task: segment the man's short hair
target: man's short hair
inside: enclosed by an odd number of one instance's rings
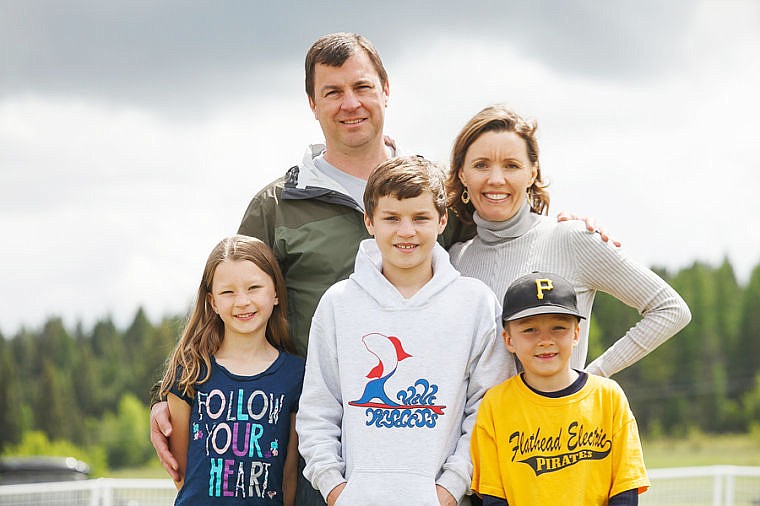
[[[377,50],[369,40],[359,34],[343,32],[324,35],[314,42],[307,53],[305,61],[305,90],[311,100],[315,101],[315,84],[314,80],[315,68],[318,63],[334,67],[341,67],[347,59],[361,49],[365,52],[374,66],[383,88],[387,85],[387,74]]]
[[[425,191],[432,192],[434,206],[441,217],[446,211],[445,173],[440,166],[420,156],[401,156],[388,159],[377,166],[368,179],[363,198],[365,210],[371,221],[375,209],[380,198],[386,196],[392,196],[400,200],[419,196]]]

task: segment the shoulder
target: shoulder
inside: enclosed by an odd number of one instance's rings
[[[287,172],[287,173],[271,182],[266,185],[255,194],[252,200],[258,202],[260,202],[273,199],[273,198],[278,199],[281,197],[285,184],[288,179],[288,174],[298,167],[291,167]]]
[[[483,403],[486,404],[502,405],[505,397],[513,396],[516,381],[521,381],[518,374],[517,376],[513,376],[498,384],[490,388],[486,393],[484,397]]]
[[[283,351],[283,365],[285,366],[286,370],[294,374],[301,379],[303,378],[305,369],[305,360],[303,357]]]
[[[346,293],[350,292],[354,283],[350,278],[338,281],[331,285],[325,292],[322,298],[323,300],[327,299],[331,299],[335,300],[346,296]]]
[[[496,298],[491,288],[482,281],[473,277],[461,275],[454,281],[450,290],[459,292],[461,291],[465,291],[470,294],[489,299],[492,298]]]
[[[290,367],[303,369],[305,366],[305,359],[298,355],[289,352],[283,351],[284,359],[285,364]]]
[[[287,176],[285,175],[271,182],[254,194],[246,210],[243,220],[245,222],[246,220],[256,216],[265,216],[271,214],[274,208],[280,203]]]
[[[320,314],[324,312],[346,300],[351,300],[353,291],[352,289],[355,284],[351,279],[344,279],[333,284],[325,291],[319,300],[315,314],[315,318]]]
[[[460,301],[463,306],[478,314],[482,314],[487,313],[489,316],[500,305],[492,289],[481,280],[471,277],[460,275],[451,284],[447,289],[449,294],[456,294],[456,300]]]
[[[449,251],[450,260],[453,266],[457,267],[462,257],[469,251],[472,246],[474,238],[463,242],[458,242],[450,246]]]
[[[587,385],[590,389],[594,389],[604,393],[606,395],[614,397],[620,397],[625,398],[625,394],[621,386],[613,379],[593,374],[589,374]]]
[[[557,221],[556,217],[545,216],[541,215],[537,226],[533,229],[540,234],[550,234],[553,238],[562,237],[568,238],[586,235],[592,236],[594,232],[588,232],[584,221],[579,220]]]
[[[596,244],[601,247],[613,247],[611,244],[605,243],[602,239],[600,234],[596,232],[587,230],[585,221],[579,220],[573,220],[557,222],[555,218],[547,218],[546,230],[550,230],[554,236],[578,243]]]

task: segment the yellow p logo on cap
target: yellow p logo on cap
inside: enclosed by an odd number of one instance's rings
[[[537,298],[541,301],[544,297],[543,292],[544,290],[549,291],[553,290],[553,285],[551,280],[545,278],[543,279],[537,279],[535,280],[537,288]]]

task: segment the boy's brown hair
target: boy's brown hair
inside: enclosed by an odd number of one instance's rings
[[[446,209],[445,175],[442,169],[434,163],[420,156],[402,156],[388,159],[377,166],[368,179],[363,198],[366,213],[371,222],[374,211],[380,198],[386,196],[392,196],[400,200],[419,196],[425,191],[431,192],[436,210],[440,216],[444,216]]]

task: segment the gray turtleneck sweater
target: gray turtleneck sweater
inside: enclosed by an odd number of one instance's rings
[[[583,222],[577,221],[558,222],[554,219],[532,213],[525,204],[515,216],[504,222],[488,222],[475,214],[474,219],[477,226],[477,236],[469,241],[453,245],[450,250],[452,264],[464,275],[480,279],[493,289],[498,299],[502,301],[508,287],[519,276],[535,271],[551,272],[563,276],[575,286],[580,312],[588,318],[591,312],[595,293],[602,290],[639,311],[643,318],[585,368],[586,372],[608,377],[636,362],[683,328],[690,321],[691,315],[687,305],[674,289],[649,269],[627,258],[621,249],[604,243],[598,234],[587,231]],[[588,350],[588,319],[581,321],[580,341],[571,358],[572,368],[584,369]]]

